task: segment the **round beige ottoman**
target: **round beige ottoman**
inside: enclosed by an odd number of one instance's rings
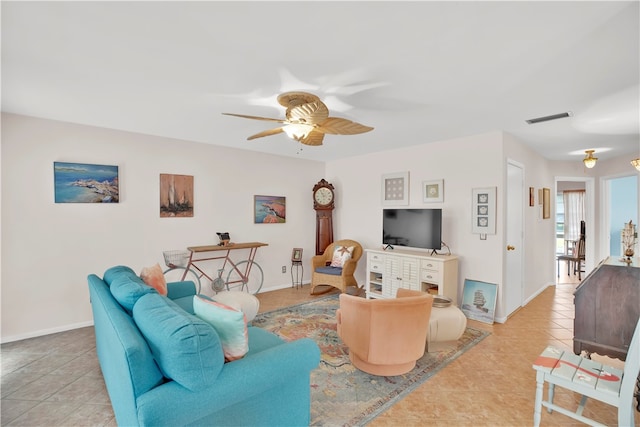
[[[460,338],[466,329],[467,319],[463,312],[457,307],[452,305],[447,307],[433,307],[431,313],[429,325],[429,330],[427,340],[427,351],[430,352],[444,351],[455,347],[459,338]]]
[[[245,315],[247,322],[251,322],[257,315],[259,308],[259,302],[258,298],[251,294],[241,291],[224,291],[218,293],[211,297],[212,300],[236,309],[242,311]]]

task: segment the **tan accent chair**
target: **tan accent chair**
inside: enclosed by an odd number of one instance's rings
[[[397,292],[397,298],[381,299],[367,299],[346,294],[340,294],[340,308],[336,311],[337,323],[337,333],[349,349],[349,356],[353,365],[363,371],[374,375],[385,376],[401,375],[410,371],[415,367],[416,361],[424,355],[429,323],[434,297],[428,293],[399,288]]]
[[[345,293],[348,286],[352,286],[359,287],[354,276],[358,261],[361,257],[363,253],[363,248],[359,243],[353,240],[344,239],[336,241],[329,245],[325,250],[323,254],[312,257],[311,262],[312,271],[311,290],[311,294],[314,294],[314,289],[320,285],[328,285],[336,288]],[[337,271],[338,274],[329,274],[315,271],[324,268],[331,262],[336,245],[337,246],[354,247],[351,259],[344,263],[341,271]]]

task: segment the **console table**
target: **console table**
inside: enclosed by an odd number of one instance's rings
[[[443,295],[449,298],[457,305],[458,295],[458,257],[453,255],[430,255],[426,252],[400,249],[386,250],[367,249],[367,267],[365,289],[367,298],[394,298],[398,288],[403,288],[429,292],[433,294]]]

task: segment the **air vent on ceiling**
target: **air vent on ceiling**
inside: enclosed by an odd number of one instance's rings
[[[530,119],[529,119],[525,121],[529,124],[534,124],[542,122],[554,120],[573,116],[572,112],[563,112],[565,113],[561,113],[547,116]]]

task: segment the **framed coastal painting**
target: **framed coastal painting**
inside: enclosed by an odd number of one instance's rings
[[[254,195],[254,223],[259,224],[263,224],[286,223],[286,197],[282,196],[272,196]]]
[[[480,321],[485,323],[494,324],[495,311],[497,296],[497,284],[467,279],[465,279],[464,286],[462,304],[461,309],[467,318]]]
[[[59,162],[54,162],[54,193],[55,203],[119,203],[119,176],[118,166],[94,164]]]
[[[188,175],[160,174],[160,218],[188,217],[194,217],[194,177]]]

